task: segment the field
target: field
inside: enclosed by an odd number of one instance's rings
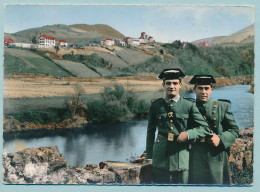
[[[64,60],[54,60],[54,62],[61,66],[63,68],[64,68],[69,71],[74,75],[77,77],[100,77],[100,75],[86,66],[84,64],[70,61]]]
[[[4,98],[24,98],[22,97],[31,98],[41,97],[68,96],[73,96],[75,93],[75,86],[79,85],[83,87],[85,94],[98,94],[103,92],[104,87],[112,87],[116,84],[120,84],[124,86],[125,89],[132,89],[135,91],[156,91],[161,90],[161,82],[155,78],[147,77],[142,78],[134,77],[103,78],[99,77],[95,78],[78,78],[68,77],[58,78],[46,76],[29,75],[10,75],[4,79]]]
[[[73,76],[53,62],[43,57],[28,50],[10,49],[5,49],[4,60],[4,74],[21,73],[42,74],[56,76],[66,76],[68,77]]]

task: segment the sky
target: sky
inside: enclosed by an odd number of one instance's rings
[[[188,41],[192,41],[209,37],[230,35],[254,23],[255,21],[255,13],[254,8],[247,6],[143,6],[131,5],[127,6],[89,5],[74,6],[50,5],[6,5],[4,15],[4,32],[8,33],[12,33],[31,28],[41,27],[46,25],[61,24],[69,25],[74,24],[107,24],[120,32],[125,36],[140,38],[141,31],[153,37],[158,42],[170,43],[175,40]]]

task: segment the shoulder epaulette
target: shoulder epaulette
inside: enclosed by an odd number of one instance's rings
[[[230,100],[222,99],[218,99],[218,101],[220,101],[227,102],[231,104],[231,101]]]
[[[151,103],[157,102],[158,101],[164,98],[157,98],[159,99],[155,99],[151,100]]]
[[[193,98],[191,98],[183,97],[185,99],[193,102],[197,101]]]

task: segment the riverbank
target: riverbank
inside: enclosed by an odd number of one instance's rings
[[[27,149],[14,153],[3,153],[3,182],[6,184],[64,184],[115,185],[140,185],[151,184],[151,162],[144,159],[144,154],[137,158],[132,163],[112,162],[101,162],[97,165],[93,164],[88,164],[83,167],[73,167],[69,166],[65,158],[59,152],[57,147],[54,146],[50,147],[46,147]],[[253,139],[254,132],[253,128],[241,130],[238,138],[231,148],[230,162],[232,165],[231,167],[232,185],[250,185],[253,181],[253,172],[247,170],[252,170],[253,162],[253,148],[254,144]]]
[[[7,117],[3,116],[3,128],[4,138],[8,139],[9,137],[11,138],[18,137],[19,139],[19,135],[26,137],[27,134],[29,137],[38,133],[41,133],[41,135],[45,135],[42,133],[45,131],[47,135],[53,131],[62,130],[62,129],[67,130],[75,129],[80,128],[84,128],[88,123],[86,116],[75,115],[71,118],[65,120],[59,123],[51,123],[43,124],[37,123],[21,122],[17,120],[13,117],[11,116]]]

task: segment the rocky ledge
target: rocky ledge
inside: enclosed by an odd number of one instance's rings
[[[14,153],[3,153],[3,182],[6,184],[78,184],[117,185],[128,185],[151,184],[151,170],[152,166],[150,162],[144,159],[144,153],[132,163],[110,162],[100,162],[99,165],[86,165],[86,167],[70,167],[65,159],[58,151],[57,147],[53,146],[51,147],[47,147],[28,149]],[[240,171],[253,164],[253,128],[240,131],[239,137],[231,147],[230,162],[234,164]]]
[[[52,147],[47,147],[28,149],[14,153],[5,153],[3,156],[3,182],[6,184],[120,184],[124,185],[139,184],[145,183],[151,180],[149,171],[151,170],[151,164],[143,159],[141,158],[134,163],[108,162],[100,162],[99,165],[86,165],[86,167],[69,167],[66,160],[58,151],[57,147],[51,146]]]

